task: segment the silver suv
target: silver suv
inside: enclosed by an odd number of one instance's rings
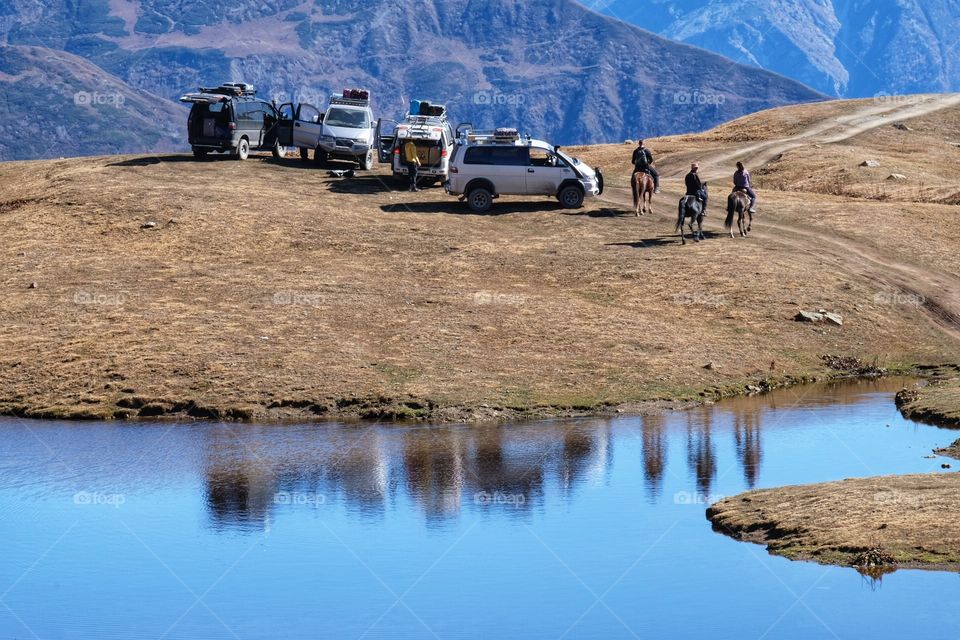
[[[603,176],[600,168],[590,168],[581,161],[564,153],[561,149],[546,142],[527,137],[522,140],[515,129],[499,129],[495,132],[474,132],[462,125],[458,129],[458,140],[450,164],[448,181],[444,185],[447,192],[466,201],[472,210],[480,213],[488,211],[500,195],[537,195],[554,197],[566,208],[580,208],[586,197],[597,197],[603,192]]]
[[[344,91],[343,96],[335,95],[331,97],[326,112],[321,113],[319,109],[311,104],[301,103],[297,105],[286,103],[280,106],[279,140],[282,145],[299,147],[301,158],[308,159],[310,150],[314,150],[314,158],[317,163],[324,164],[329,160],[342,160],[356,162],[362,170],[372,169],[377,156],[373,145],[376,124],[373,120],[369,91],[355,89]]]

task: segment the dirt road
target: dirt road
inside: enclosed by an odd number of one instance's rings
[[[914,300],[930,320],[935,323],[953,340],[960,340],[960,279],[940,269],[913,262],[904,262],[880,253],[854,238],[822,230],[815,214],[807,218],[812,224],[804,224],[765,214],[777,204],[769,204],[761,211],[752,237],[760,241],[800,247],[830,261],[837,269],[870,279],[900,293],[905,299]],[[705,180],[726,184],[729,180],[729,166],[739,160],[756,170],[787,152],[802,147],[832,145],[844,142],[873,129],[955,108],[960,104],[960,94],[890,97],[877,103],[866,102],[851,112],[812,125],[793,135],[754,143],[728,145],[722,151],[711,151],[699,156],[696,151],[668,155],[660,164],[665,184],[686,174],[690,159],[698,157]],[[607,201],[622,207],[631,206],[626,189],[611,189],[606,197]],[[724,207],[727,190],[715,188],[711,195],[713,206]],[[706,227],[721,233],[723,215],[714,215],[706,219]],[[669,203],[679,197],[680,192],[666,188],[664,198]],[[870,207],[864,207],[864,225],[869,225]],[[661,207],[669,219],[672,213],[670,206]]]

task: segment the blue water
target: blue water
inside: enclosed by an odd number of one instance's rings
[[[902,381],[802,388],[668,416],[476,427],[365,425],[77,424],[4,420],[0,427],[0,639],[357,638],[955,638],[960,636],[960,576],[950,573],[902,570],[873,582],[850,569],[791,562],[713,532],[703,513],[708,501],[748,489],[890,473],[939,472],[942,460],[923,457],[959,434],[902,420],[891,398]]]

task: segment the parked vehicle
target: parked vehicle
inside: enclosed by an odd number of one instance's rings
[[[305,103],[295,105],[288,103],[281,105],[279,109],[281,117],[279,138],[284,145],[299,147],[301,158],[309,159],[309,152],[313,149],[315,161],[324,165],[328,160],[343,160],[355,162],[364,170],[372,169],[377,155],[374,148],[375,125],[368,90],[344,90],[342,95],[331,96],[326,112],[322,112],[315,106]]]
[[[465,123],[457,127],[457,142],[450,164],[449,177],[444,186],[450,194],[459,196],[476,212],[487,212],[501,195],[540,195],[556,197],[564,208],[580,208],[586,197],[594,197],[602,194],[604,186],[601,168],[590,168],[580,160],[565,153],[557,146],[527,137],[522,140],[516,129],[499,129],[494,132],[474,132],[471,125]]]
[[[428,102],[413,100],[410,111],[401,123],[382,119],[376,125],[375,144],[381,163],[391,162],[393,176],[397,182],[405,184],[408,170],[402,160],[401,148],[409,141],[414,141],[421,164],[418,170],[418,177],[443,183],[448,177],[450,160],[455,142],[455,136],[447,117],[446,108],[441,105],[432,105]]]
[[[186,94],[180,98],[181,102],[192,104],[188,119],[188,139],[195,157],[203,159],[209,152],[230,153],[234,159],[243,160],[247,158],[251,150],[271,150],[275,157],[283,157],[285,149],[278,136],[279,113],[273,104],[257,98],[255,88],[247,83],[225,83],[215,88],[199,88],[198,92]]]

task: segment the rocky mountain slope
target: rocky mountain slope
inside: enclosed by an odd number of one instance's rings
[[[0,10],[0,37],[11,45],[30,46],[48,63],[56,66],[64,51],[93,63],[113,82],[126,83],[127,91],[151,93],[164,112],[176,97],[199,84],[241,79],[258,85],[261,96],[283,101],[293,97],[318,104],[344,86],[361,85],[371,88],[383,116],[399,116],[411,97],[446,101],[454,118],[485,126],[515,123],[523,129],[561,143],[611,141],[706,128],[731,118],[771,106],[818,99],[817,93],[796,82],[759,69],[737,65],[717,55],[666,40],[587,9],[572,0],[537,0],[521,3],[504,0],[443,0],[353,3],[340,0],[199,1],[188,5],[172,0],[91,0],[86,2],[13,0]],[[55,140],[41,130],[39,142],[27,151],[26,139],[14,138],[1,158],[50,156]],[[123,150],[150,150],[157,139],[153,127],[129,127],[130,135],[143,137],[120,145]],[[114,149],[116,143],[94,135],[82,138],[77,153],[98,153]],[[14,122],[30,115],[30,99],[8,99],[7,111]],[[180,118],[158,118],[159,130],[181,127],[187,111],[181,108]],[[6,47],[0,51],[0,62],[21,54]],[[4,71],[0,83],[10,85],[12,74]]]
[[[955,27],[960,19],[960,4],[955,0],[733,0],[721,2],[710,0],[586,0],[585,5],[666,36],[720,53],[736,61],[776,71],[830,94],[849,97],[951,91],[960,90],[960,65],[956,64],[960,35]]]

